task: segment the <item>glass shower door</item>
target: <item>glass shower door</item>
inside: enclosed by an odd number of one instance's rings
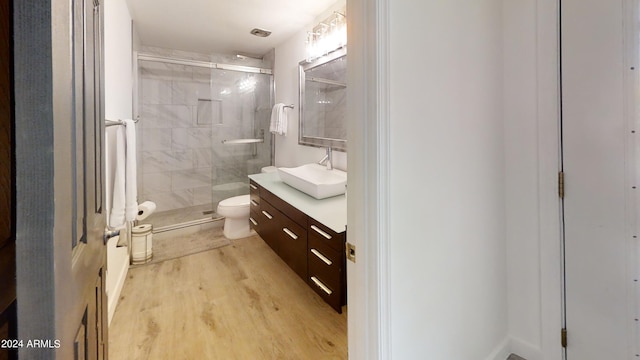
[[[198,105],[210,120],[212,125],[212,180],[211,195],[214,210],[220,201],[233,196],[249,194],[248,175],[261,172],[261,168],[271,164],[272,150],[272,137],[269,131],[269,125],[272,106],[272,75],[228,70],[212,69],[211,74],[211,100]]]

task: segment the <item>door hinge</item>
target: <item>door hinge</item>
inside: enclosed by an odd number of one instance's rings
[[[564,327],[561,331],[561,344],[563,348],[566,348],[567,346],[567,329],[565,328]]]
[[[564,172],[562,171],[561,170],[558,174],[558,193],[560,198],[563,199],[564,199],[564,195],[565,191],[564,187]]]

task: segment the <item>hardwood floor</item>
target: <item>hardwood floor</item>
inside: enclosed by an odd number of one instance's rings
[[[340,315],[325,303],[257,236],[234,241],[229,246],[185,257],[131,269],[109,331],[109,359],[292,359],[347,359],[347,311]]]

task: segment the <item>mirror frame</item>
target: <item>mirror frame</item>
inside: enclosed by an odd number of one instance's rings
[[[334,150],[342,151],[346,152],[347,148],[347,139],[335,139],[316,136],[304,136],[305,87],[306,77],[305,72],[319,66],[347,55],[347,50],[346,45],[323,56],[310,61],[306,60],[299,62],[299,95],[298,144],[319,147],[330,147]]]

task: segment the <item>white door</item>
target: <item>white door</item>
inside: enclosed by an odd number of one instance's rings
[[[107,358],[107,332],[106,269],[106,248],[104,239],[105,223],[103,180],[103,152],[104,126],[102,52],[102,8],[99,0],[73,0],[72,5],[72,20],[73,92],[74,104],[71,129],[72,187],[72,210],[73,222],[70,252],[72,257],[62,270],[72,281],[56,283],[56,290],[68,295],[67,301],[60,305],[56,305],[56,312],[68,318],[68,323],[61,335],[61,340],[69,344],[73,342],[73,359],[85,359],[90,360]],[[55,256],[60,260],[70,258]]]
[[[628,177],[632,168],[629,147],[632,134],[625,106],[629,97],[625,79],[634,74],[626,60],[625,17],[628,12],[626,0],[561,0],[562,127],[563,168],[565,176],[564,217],[565,247],[565,286],[567,339],[566,358],[572,360],[630,359],[635,357],[632,347],[630,332],[633,322],[631,297],[628,293],[634,285],[630,253],[632,241],[630,204],[634,185]]]

